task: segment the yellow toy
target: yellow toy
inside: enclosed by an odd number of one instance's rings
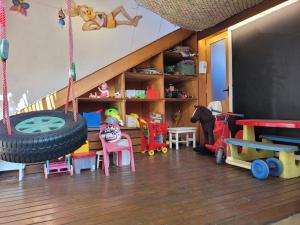
[[[87,140],[86,143],[79,148],[75,151],[74,150],[73,155],[76,154],[85,153],[89,152],[89,143]]]

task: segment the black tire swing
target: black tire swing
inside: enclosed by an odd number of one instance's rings
[[[75,74],[75,65],[73,62],[73,42],[71,16],[71,0],[66,0],[68,13],[69,25],[69,81],[67,98],[65,107],[65,111],[54,111],[48,110],[23,113],[9,117],[9,110],[7,94],[6,69],[6,61],[8,57],[8,42],[6,39],[6,0],[0,0],[0,53],[2,68],[2,80],[3,108],[3,118],[0,122],[0,159],[6,161],[20,163],[31,163],[54,159],[72,152],[84,144],[87,138],[87,128],[86,123],[82,116],[77,112],[77,108],[75,102],[74,86]],[[68,112],[68,107],[70,92],[72,96],[73,112]]]

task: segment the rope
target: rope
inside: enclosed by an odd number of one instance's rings
[[[67,5],[68,17],[68,26],[69,46],[69,79],[68,86],[67,97],[65,107],[65,113],[67,113],[69,104],[70,93],[72,97],[72,101],[73,113],[74,121],[77,122],[77,107],[76,103],[75,98],[74,81],[71,74],[75,72],[75,68],[73,68],[73,36],[72,25],[71,14],[72,0],[66,0]]]
[[[11,135],[11,128],[9,114],[9,108],[7,91],[7,87],[6,70],[6,62],[5,60],[1,60],[2,68],[2,84],[3,104],[3,123],[6,124],[7,130],[8,135]],[[0,37],[1,40],[5,40],[6,38],[6,0],[0,0],[0,24],[1,28]]]

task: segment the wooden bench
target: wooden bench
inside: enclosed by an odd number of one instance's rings
[[[230,144],[245,147],[253,148],[262,150],[277,151],[282,152],[286,152],[290,153],[293,152],[298,151],[298,147],[296,146],[286,145],[278,144],[268,143],[253,141],[244,140],[232,138],[228,138],[224,141],[228,144]]]
[[[240,146],[248,148],[278,152],[279,152],[279,159],[283,166],[283,170],[280,177],[285,178],[292,178],[300,176],[300,165],[296,164],[295,152],[298,151],[298,147],[296,146],[278,144],[263,142],[251,141],[232,138],[228,138],[224,141],[231,146],[230,147],[231,155],[227,156],[226,163],[236,166],[242,167],[247,169],[251,169],[251,162],[244,161],[239,158],[239,154],[236,146]]]
[[[269,135],[260,135],[260,138],[263,139],[271,141],[275,141],[287,143],[300,144],[300,140],[299,138],[287,137],[283,136]]]

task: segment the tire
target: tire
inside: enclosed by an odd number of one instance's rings
[[[75,124],[73,117],[73,112],[69,112],[66,114],[62,111],[53,111],[48,110],[44,111],[40,111],[25,113],[13,116],[11,118],[12,135],[8,137],[6,127],[1,120],[0,123],[0,159],[6,161],[20,163],[32,163],[55,159],[73,152],[84,144],[87,138],[87,128],[86,123],[82,116],[78,113],[78,120]],[[64,122],[53,128],[54,120],[52,125],[47,124],[48,128],[44,129],[42,122],[48,121],[42,118],[53,118]],[[40,127],[34,130],[30,126],[32,122],[25,122],[39,118],[39,123],[32,127]],[[24,124],[31,128],[25,128]]]
[[[282,163],[279,159],[275,158],[270,158],[266,159],[266,162],[269,168],[269,174],[272,176],[280,176],[283,171],[283,167]]]
[[[267,178],[269,174],[269,168],[266,162],[262,160],[254,160],[251,165],[251,169],[252,175],[256,178],[260,180],[263,180]]]
[[[216,157],[216,164],[219,165],[223,164],[224,162],[225,151],[224,148],[218,148],[216,152],[215,159]]]

